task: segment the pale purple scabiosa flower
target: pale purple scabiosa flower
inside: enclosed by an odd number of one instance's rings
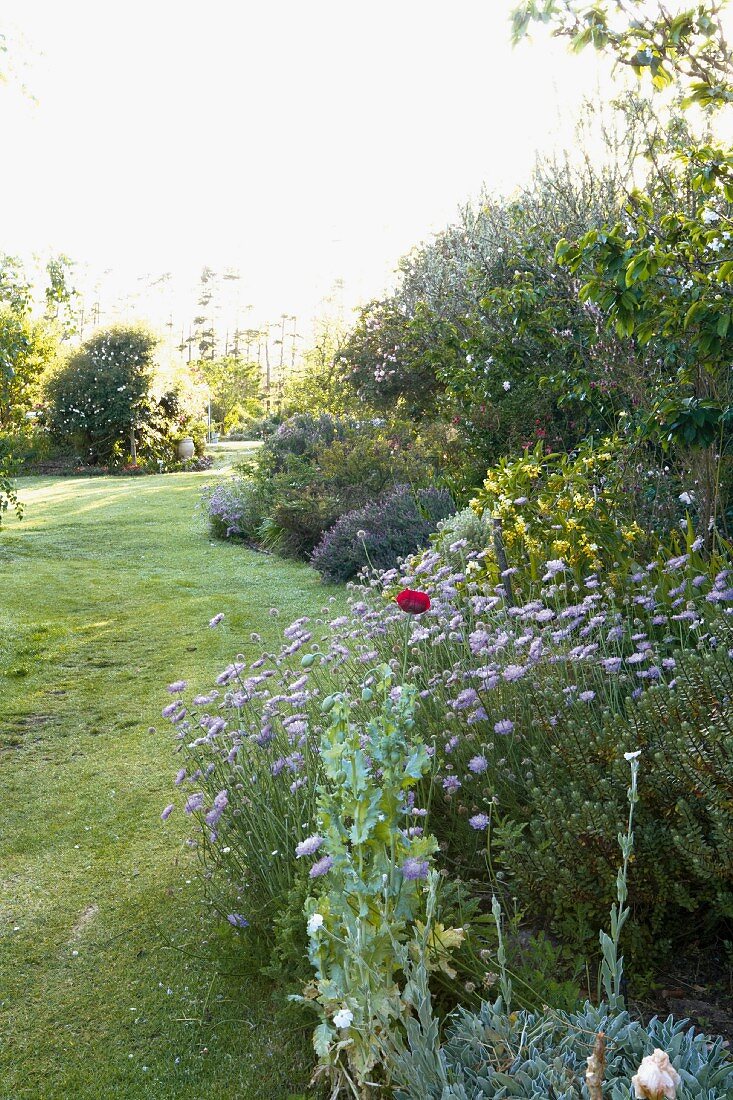
[[[212,828],[218,824],[224,810],[228,804],[228,791],[222,790],[215,796],[213,805],[210,811],[206,814],[205,821]]]
[[[428,874],[429,864],[427,860],[421,860],[414,857],[408,857],[401,866],[402,875],[405,880],[411,880],[426,879]]]
[[[508,735],[513,731],[514,727],[513,721],[509,719],[501,719],[495,723],[494,728],[495,733],[502,735]]]
[[[183,680],[179,680],[172,683],[167,686],[167,691],[171,694],[179,694],[186,690],[187,685],[187,681]]]
[[[469,760],[468,765],[469,770],[475,774],[480,774],[486,771],[488,767],[488,762],[485,756],[481,755],[477,755]]]
[[[316,834],[313,834],[297,844],[295,850],[296,858],[313,855],[320,848],[323,843],[323,838]]]
[[[552,560],[548,560],[545,564],[546,568],[546,572],[543,576],[543,581],[549,581],[559,574],[566,570],[566,564],[560,559],[556,559]]]
[[[474,815],[468,819],[470,827],[478,831],[482,831],[488,828],[489,823],[489,819],[487,815],[482,813]]]
[[[475,690],[471,688],[467,688],[460,692],[457,698],[454,700],[452,705],[455,710],[463,710],[478,703],[478,696]]]
[[[243,915],[236,913],[231,913],[227,915],[227,920],[234,928],[245,928],[249,926],[249,923]]]
[[[333,857],[326,855],[320,859],[310,868],[309,875],[312,878],[323,876],[330,870],[334,862]]]
[[[578,697],[579,700],[584,703],[589,703],[593,701],[596,696],[594,691],[590,690],[587,690],[580,693]]]
[[[204,803],[204,793],[198,792],[189,796],[184,807],[184,813],[191,814],[201,809]]]
[[[224,613],[217,613],[209,622],[209,627],[214,628],[218,626],[222,622],[224,618]]]
[[[169,818],[175,807],[176,806],[172,803],[165,807],[161,814],[161,820],[165,821]]]

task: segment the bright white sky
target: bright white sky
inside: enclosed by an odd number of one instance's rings
[[[460,203],[477,194],[482,183],[504,192],[528,177],[536,152],[571,142],[573,106],[596,88],[599,64],[591,52],[572,58],[563,44],[541,36],[513,51],[509,43],[510,0],[201,0],[128,0],[122,5],[89,0],[3,0],[2,22],[20,77],[37,101],[22,96],[17,81],[0,88],[0,124],[5,162],[0,178],[0,208],[4,212],[0,250],[24,255],[61,250],[96,274],[109,270],[102,292],[141,290],[140,276],[172,272],[168,303],[150,301],[149,312],[180,311],[184,289],[194,284],[203,265],[240,269],[242,303],[253,303],[252,321],[275,320],[282,312],[298,314],[302,333],[337,277],[344,280],[347,307],[383,291],[401,254],[452,219]]]

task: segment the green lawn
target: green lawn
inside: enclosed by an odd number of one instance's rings
[[[253,630],[273,645],[285,621],[320,609],[327,595],[310,569],[209,539],[204,518],[196,509],[200,488],[219,473],[135,478],[33,478],[20,483],[27,518],[6,521],[0,540],[0,1100],[180,1098],[282,1098],[305,1090],[310,1072],[309,1034],[297,1016],[280,1019],[285,992],[258,976],[246,932],[236,932],[214,917],[204,903],[195,855],[185,844],[187,822],[178,811],[164,826],[158,814],[172,798],[172,778],[178,767],[166,721],[159,719],[167,682],[181,677],[203,687],[237,652],[254,653]],[[215,631],[206,624],[220,610],[226,619]],[[281,609],[280,621],[268,615],[273,605]]]

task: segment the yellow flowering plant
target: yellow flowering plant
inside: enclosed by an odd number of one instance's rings
[[[482,487],[470,504],[476,513],[499,524],[508,564],[520,573],[520,582],[526,576],[530,582],[540,581],[547,560],[561,560],[567,568],[580,576],[603,569],[612,577],[630,561],[641,541],[649,539],[636,522],[622,514],[619,501],[624,499],[619,461],[620,441],[612,436],[598,444],[588,439],[571,454],[546,453],[542,441],[516,458],[505,458],[488,471]],[[497,564],[488,562],[489,571]]]

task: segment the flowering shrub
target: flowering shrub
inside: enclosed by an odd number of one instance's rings
[[[209,499],[212,531],[221,538],[239,534],[256,539],[266,548],[297,557],[308,557],[324,535],[344,513],[369,505],[402,482],[419,488],[433,480],[439,441],[419,441],[412,428],[379,420],[363,422],[338,420],[328,415],[301,414],[283,422],[258,451],[253,466],[246,469],[246,482],[239,479],[230,488],[222,487]],[[400,549],[388,553],[385,560],[391,564],[398,553],[408,553],[424,541],[424,522],[418,535],[399,541]],[[392,508],[395,530],[420,518],[400,514],[410,509],[405,495],[402,508]],[[445,504],[435,508],[433,502],[444,498],[428,496],[423,507],[427,520],[436,512],[433,522],[449,512]],[[352,566],[345,561],[333,571],[333,580],[352,575]],[[365,562],[362,554],[354,572]]]
[[[559,559],[579,576],[585,571],[614,567],[629,560],[635,548],[645,542],[644,532],[634,520],[624,522],[619,502],[624,500],[614,478],[620,450],[618,441],[606,440],[599,449],[591,443],[583,443],[574,455],[545,453],[541,442],[517,459],[502,459],[487,475],[482,489],[471,503],[477,514],[487,513],[501,521],[508,559],[513,566],[525,566],[531,581],[539,581],[541,567],[547,558]]]
[[[203,497],[208,514],[212,534],[220,538],[240,537],[253,539],[263,518],[253,484],[249,479],[237,477],[204,490]]]
[[[313,552],[311,562],[326,580],[336,582],[349,580],[366,566],[381,569],[394,567],[400,558],[425,545],[437,522],[453,511],[453,502],[446,490],[426,489],[411,492],[408,486],[400,486],[393,491],[361,508],[342,515],[328,531]]]

